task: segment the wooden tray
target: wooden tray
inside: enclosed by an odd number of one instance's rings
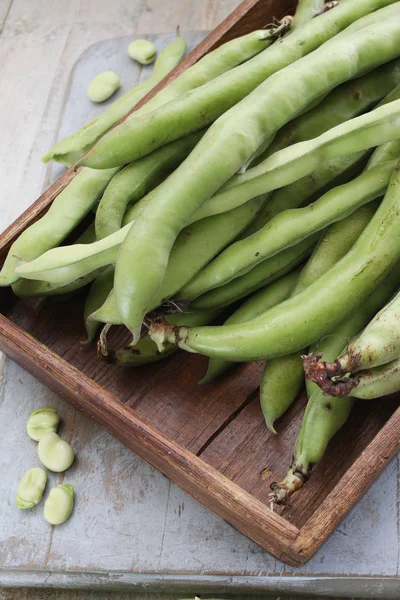
[[[96,421],[131,449],[211,510],[281,560],[295,566],[303,564],[311,557],[388,462],[400,446],[400,411],[397,398],[359,405],[354,411],[350,422],[339,432],[321,464],[316,469],[310,482],[277,515],[268,506],[269,483],[283,477],[290,463],[292,450],[304,409],[305,397],[301,395],[278,425],[279,437],[273,436],[266,430],[258,403],[257,390],[262,364],[254,363],[239,368],[235,373],[203,387],[196,385],[205,370],[206,358],[180,352],[163,362],[136,370],[123,370],[103,363],[97,358],[95,348],[82,346],[80,342],[84,335],[82,320],[82,296],[75,296],[66,306],[62,303],[40,304],[16,299],[10,289],[2,289],[0,295],[0,349],[50,387]],[[266,24],[292,11],[295,3],[289,0],[247,0],[199,45],[161,85],[166,83],[209,51],[227,40]],[[43,214],[56,196],[75,175],[70,169],[1,235],[0,252],[3,260],[11,244],[24,229]],[[116,329],[111,345],[116,344],[121,333]]]

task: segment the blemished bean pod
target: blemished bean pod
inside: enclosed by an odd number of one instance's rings
[[[348,315],[357,309],[392,270],[400,258],[400,171],[396,167],[384,199],[371,221],[352,248],[343,258],[316,281],[300,293],[268,311],[262,315],[243,324],[223,326],[191,328],[155,328],[152,337],[162,346],[163,340],[174,343],[189,351],[237,361],[267,359],[295,352],[309,345],[333,329]]]
[[[358,399],[369,400],[386,396],[394,393],[400,391],[400,357],[390,362],[366,371],[359,374],[356,385],[351,391],[351,395]],[[347,400],[345,398],[340,398],[339,401]]]
[[[0,272],[0,286],[11,285],[20,278],[15,271],[19,260],[32,261],[47,251],[59,245],[92,208],[117,170],[113,169],[105,170],[100,172],[86,168],[79,172],[68,185],[56,198],[45,215],[25,230],[12,245]]]
[[[242,323],[255,317],[288,298],[302,269],[298,268],[253,295],[246,301],[226,320],[224,324]],[[237,363],[214,358],[209,358],[208,365],[206,373],[199,383],[203,384],[211,381],[215,378],[234,367]]]
[[[338,220],[342,220],[361,206],[383,195],[388,185],[397,161],[389,161],[364,172],[358,177],[352,181],[329,191],[314,203],[306,207],[284,211],[279,214],[258,232],[247,238],[234,243],[226,249],[188,285],[186,289],[190,297],[196,297],[213,288],[222,285],[247,272],[255,265],[272,256],[280,251],[297,243],[309,235],[324,228]]]
[[[95,320],[89,320],[89,316],[103,304],[106,300],[113,287],[114,275],[114,267],[110,265],[99,274],[94,281],[85,300],[83,314],[85,327],[87,335],[87,339],[82,343],[87,344],[93,341],[100,327],[100,323]]]
[[[129,224],[108,237],[89,244],[77,244],[55,248],[46,252],[31,262],[22,262],[16,269],[17,274],[27,279],[34,279],[61,285],[67,285],[86,275],[103,267],[114,263],[120,250],[121,243],[126,236],[131,226]]]
[[[271,485],[273,490],[272,501],[278,503],[284,503],[288,497],[301,488],[309,478],[313,467],[320,462],[331,439],[347,420],[355,401],[353,397],[339,398],[334,398],[327,396],[314,384],[307,380],[307,391],[309,399],[295,446],[292,466],[282,483]],[[387,300],[396,288],[399,282],[399,278],[389,276],[354,313],[347,318],[329,334],[317,343],[318,349],[322,352],[325,359],[330,360],[336,356],[344,346],[347,340],[355,336]]]
[[[217,254],[239,234],[254,218],[262,203],[262,199],[255,200],[223,215],[218,215],[197,222],[185,228],[177,238],[171,253],[169,262],[163,282],[151,304],[148,310],[152,310],[173,296],[189,281]],[[107,323],[118,324],[122,323],[116,304],[114,292],[108,296],[106,301],[90,318]]]
[[[211,123],[256,89],[261,93],[260,85],[268,78],[276,75],[288,65],[310,53],[358,19],[380,8],[393,4],[393,0],[354,0],[311,21],[288,36],[280,40],[247,62],[194,90],[185,93],[154,112],[135,115],[104,136],[85,157],[82,164],[96,168],[104,168],[126,164],[164,144],[202,128]],[[254,138],[254,146],[240,160],[232,173],[236,172],[261,145],[264,139],[273,132],[266,131],[262,138]],[[304,103],[295,112],[297,113],[327,90],[318,91],[310,97],[305,97]],[[343,47],[343,56],[347,56],[346,44],[348,36],[344,36],[339,42]],[[384,60],[374,64],[370,68],[394,58],[395,53]],[[270,111],[265,104],[264,119],[270,116]],[[357,38],[362,31],[354,33],[352,37]],[[271,80],[271,84],[271,88],[275,88],[275,81]],[[304,88],[297,95],[304,96]],[[315,80],[311,86],[315,89]],[[332,88],[342,82],[338,81]],[[373,26],[379,28],[379,23]]]
[[[384,24],[365,29],[351,36],[351,44],[346,37],[337,47],[332,41],[327,54],[322,47],[298,61],[295,69],[292,64],[274,75],[251,94],[212,125],[188,157],[153,194],[133,224],[123,244],[116,264],[115,283],[115,292],[118,311],[135,341],[139,339],[142,321],[163,279],[172,247],[178,234],[200,207],[252,155],[268,136],[272,134],[314,99],[348,79],[394,58],[400,51],[400,24],[385,20]],[[387,107],[382,107],[374,112],[374,118],[386,116]],[[382,136],[381,143],[393,138],[394,119],[386,138]],[[358,147],[347,139],[348,151],[357,151]],[[339,153],[340,143],[332,145]],[[369,135],[364,131],[364,145]],[[238,177],[246,177],[248,172]],[[350,136],[344,135],[342,141]]]
[[[122,227],[122,223],[127,206],[137,201],[157,185],[175,168],[184,160],[202,136],[202,132],[197,132],[175,141],[138,160],[125,167],[113,177],[105,190],[97,209],[95,221],[97,238],[101,239],[117,231]]]
[[[400,355],[400,337],[399,328],[400,306],[400,294],[397,294],[372,320],[354,341],[350,343],[341,355],[332,362],[328,362],[321,357],[319,352],[305,358],[306,372],[307,376],[318,383],[325,393],[335,396],[346,396],[353,393],[352,389],[358,385],[359,377],[358,371],[362,371],[384,365],[398,359]]]
[[[158,56],[154,66],[152,74],[147,80],[133,88],[111,105],[105,112],[70,135],[55,144],[42,160],[48,162],[53,159],[69,166],[76,162],[94,143],[110,129],[167,75],[171,71],[179,64],[186,52],[186,43],[183,38],[177,37]]]
[[[218,288],[213,289],[192,301],[191,306],[195,308],[210,308],[223,307],[243,298],[246,296],[275,281],[302,263],[309,257],[318,241],[321,235],[317,233],[304,240],[298,244],[283,251],[260,264],[248,273],[231,281],[231,282]],[[184,287],[176,298],[178,299],[189,300]]]
[[[169,345],[160,353],[155,343],[151,340],[149,336],[145,334],[135,346],[127,346],[114,350],[108,349],[105,335],[101,339],[98,345],[98,355],[108,363],[124,367],[138,367],[163,360],[172,354],[178,349],[173,344]],[[166,316],[165,319],[169,324],[177,324],[204,325],[210,322],[217,316],[219,311],[215,310],[190,310]]]
[[[339,125],[321,135],[316,138],[290,146],[269,157],[263,162],[247,171],[243,174],[232,177],[222,189],[205,203],[196,213],[195,218],[199,218],[228,210],[252,198],[293,183],[303,177],[314,171],[322,164],[331,159],[359,152],[396,139],[400,134],[400,99],[380,107],[366,114],[357,117]]]
[[[372,202],[358,210],[346,219],[331,226],[321,238],[315,250],[303,269],[292,292],[292,296],[300,292],[315,281],[342,258],[349,251],[373,216],[378,206],[378,202]],[[305,349],[298,352],[274,359],[268,360],[265,366],[260,385],[260,403],[267,427],[271,432],[276,433],[274,426],[275,421],[281,417],[296,399],[304,384],[304,371],[301,355],[308,351]]]

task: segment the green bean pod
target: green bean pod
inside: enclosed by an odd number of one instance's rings
[[[325,5],[325,0],[299,0],[291,27],[290,28],[290,32],[291,32],[309,22],[319,11],[323,12],[322,10]]]
[[[393,0],[354,0],[311,21],[256,56],[243,65],[237,67],[196,89],[185,93],[151,113],[135,115],[104,136],[84,158],[82,164],[96,168],[105,168],[129,163],[163,145],[211,123],[256,89],[261,94],[260,84],[270,77],[279,75],[285,67],[307,55],[358,19],[378,9],[393,4]],[[316,89],[315,77],[311,88],[317,92],[310,97],[304,93],[306,86],[296,95],[304,98],[304,103],[294,112],[297,113],[327,90]],[[241,158],[232,174],[253,154],[262,143],[263,139],[258,138],[248,155]],[[343,48],[342,57],[351,58],[346,48],[347,35],[339,41]],[[384,60],[376,62],[372,67],[394,58],[395,53]],[[357,38],[363,31],[357,31],[351,37]],[[265,110],[264,118],[271,116],[270,110]],[[266,85],[272,89],[275,87],[275,81],[271,81],[271,86]],[[342,82],[338,81],[332,85],[331,89]],[[348,79],[356,76],[359,72],[354,72]],[[265,137],[273,132],[265,132]],[[379,28],[379,23],[373,26]],[[230,144],[226,147],[232,149]]]
[[[61,285],[67,285],[105,266],[115,263],[122,242],[132,225],[128,225],[107,237],[90,244],[77,244],[55,248],[46,252],[31,262],[21,262],[15,271],[19,275],[27,279],[34,279]]]
[[[280,504],[285,502],[287,498],[302,487],[309,478],[313,467],[320,462],[331,439],[347,420],[355,401],[355,397],[337,398],[327,396],[314,384],[307,380],[307,391],[309,399],[295,446],[292,465],[282,483],[271,485],[273,490],[272,501]],[[354,313],[346,319],[328,335],[318,342],[318,348],[326,360],[332,360],[340,351],[348,340],[358,333],[394,291],[399,282],[399,278],[389,276]]]
[[[356,386],[351,390],[351,395],[358,399],[369,400],[386,396],[400,391],[400,357],[388,363],[384,364],[359,374]],[[340,398],[339,402],[345,400],[348,398]]]
[[[344,221],[331,226],[321,238],[315,250],[303,269],[291,295],[295,295],[313,283],[344,256],[354,244],[373,216],[377,208],[377,203],[373,202],[359,209]],[[275,434],[274,422],[280,418],[293,403],[303,387],[304,381],[304,371],[301,356],[307,349],[275,359],[268,360],[265,366],[260,385],[260,404],[268,429]]]
[[[162,181],[173,169],[177,167],[193,148],[202,136],[204,132],[197,132],[175,141],[138,160],[119,171],[111,180],[104,192],[96,212],[96,238],[101,239],[117,231],[122,227],[122,223],[127,206],[137,201]]]
[[[175,345],[169,345],[160,352],[155,344],[147,334],[134,346],[129,345],[115,350],[108,349],[104,335],[98,351],[100,357],[109,363],[124,367],[138,367],[163,360],[178,350]],[[217,310],[198,310],[192,311],[190,310],[186,312],[179,312],[173,315],[167,315],[165,319],[167,323],[179,325],[183,324],[198,325],[203,325],[208,323],[216,317],[219,311]]]
[[[196,297],[213,288],[222,285],[247,272],[259,263],[286,248],[297,243],[309,235],[324,228],[338,220],[342,220],[361,206],[383,195],[388,185],[397,161],[391,161],[377,166],[362,173],[359,177],[348,183],[331,190],[314,203],[306,207],[284,211],[279,214],[258,232],[243,240],[238,241],[227,248],[194,279],[186,288],[189,297]]]
[[[213,289],[192,301],[191,304],[194,308],[210,308],[223,307],[241,299],[267,285],[272,283],[302,263],[309,257],[320,237],[319,233],[305,239],[298,244],[283,251],[258,265],[248,273],[231,281],[231,282],[223,286]],[[178,299],[189,300],[184,287],[176,297]]]
[[[16,269],[19,260],[32,261],[47,251],[59,245],[92,208],[117,170],[113,169],[105,170],[100,172],[84,168],[56,198],[45,215],[25,230],[12,245],[0,272],[0,286],[11,285],[20,278],[16,273]]]
[[[107,266],[95,279],[85,300],[83,315],[87,338],[82,344],[88,344],[93,341],[100,327],[100,323],[94,320],[89,320],[89,316],[104,303],[113,286],[114,276],[114,266]]]
[[[53,159],[69,166],[74,163],[102,136],[110,129],[167,75],[179,64],[186,52],[186,43],[183,38],[177,37],[157,57],[152,74],[148,79],[130,90],[111,105],[105,112],[70,135],[55,144],[43,158],[43,162],[48,162]]]
[[[231,178],[221,190],[211,198],[198,210],[193,218],[197,219],[231,209],[252,198],[292,183],[316,170],[322,164],[331,159],[359,152],[396,139],[400,133],[400,127],[398,117],[400,110],[400,100],[397,100],[339,125],[321,135],[316,138],[290,146],[267,158],[264,162],[240,175]]]
[[[384,199],[371,221],[352,248],[343,258],[316,281],[300,293],[268,311],[262,315],[243,324],[214,327],[186,328],[159,328],[155,330],[153,338],[162,346],[163,340],[174,343],[189,351],[236,361],[266,359],[291,353],[309,345],[330,331],[348,315],[357,309],[393,268],[400,258],[400,171],[396,167]]]
[[[173,296],[189,281],[217,254],[239,234],[254,218],[262,203],[262,199],[256,199],[251,202],[227,213],[199,221],[185,228],[177,238],[171,253],[163,283],[155,296],[149,309],[152,310]],[[91,315],[91,319],[106,323],[123,324],[117,308],[114,292],[110,294],[103,305]]]
[[[295,284],[300,272],[300,268],[296,269],[270,285],[262,289],[253,295],[246,301],[225,321],[225,325],[237,323],[242,323],[262,313],[286,299],[290,294]],[[220,375],[234,367],[236,363],[215,358],[210,358],[208,362],[207,372],[200,382],[201,384],[208,383]]]

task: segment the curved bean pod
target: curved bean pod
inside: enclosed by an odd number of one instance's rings
[[[70,135],[55,144],[43,158],[43,162],[48,162],[53,159],[69,166],[78,160],[90,147],[128,112],[170,72],[179,64],[186,52],[186,43],[183,38],[179,37],[169,44],[157,57],[152,74],[147,80],[133,88],[111,105],[105,112]]]
[[[117,169],[104,170],[100,172],[86,168],[79,172],[75,177],[61,193],[57,196],[44,216],[25,230],[12,245],[0,272],[0,286],[10,285],[20,279],[15,270],[19,259],[26,261],[32,261],[50,249],[59,245],[91,209],[101,195]]]
[[[149,310],[152,310],[173,296],[189,281],[217,254],[239,234],[256,215],[263,200],[255,199],[256,200],[223,215],[218,215],[195,223],[185,228],[177,238],[171,253],[165,276],[163,282],[151,304]],[[117,308],[114,293],[111,293],[104,304],[90,317],[104,323],[123,324]]]
[[[388,363],[359,374],[357,384],[351,392],[351,395],[358,399],[369,400],[379,398],[400,391],[400,357]],[[346,400],[346,398],[340,398],[340,401]]]
[[[82,277],[100,268],[115,263],[121,244],[132,224],[128,224],[124,228],[105,238],[90,244],[77,244],[69,246],[63,246],[49,250],[31,262],[22,262],[16,269],[17,274],[27,279],[39,280],[61,285],[69,284]]]
[[[341,355],[332,362],[322,360],[319,352],[305,358],[306,373],[309,378],[318,383],[325,393],[335,396],[346,396],[353,393],[353,388],[358,386],[359,378],[358,371],[375,368],[398,359],[400,355],[400,337],[398,324],[400,312],[400,294],[397,294],[375,317],[360,334],[357,338],[350,343]]]
[[[173,169],[177,167],[195,146],[204,132],[197,132],[175,141],[138,160],[122,169],[113,177],[105,190],[97,209],[95,221],[97,238],[101,239],[119,230],[121,226],[127,206],[137,201],[162,181]]]
[[[220,191],[207,201],[195,215],[196,219],[225,211],[235,207],[252,198],[273,190],[289,185],[311,173],[327,161],[334,158],[359,152],[398,138],[400,134],[400,99],[382,106],[366,114],[354,118],[333,128],[316,138],[290,146],[269,157],[263,162],[247,171],[243,174],[232,177]]]
[[[259,315],[288,298],[295,284],[300,272],[300,268],[298,268],[253,295],[246,301],[225,321],[225,325],[245,322]],[[199,383],[208,383],[220,375],[234,367],[238,363],[210,357],[206,373]]]
[[[321,238],[315,250],[303,269],[291,295],[297,294],[317,280],[346,254],[354,244],[373,216],[377,208],[377,203],[375,202],[359,209],[348,218],[342,222],[332,225]],[[268,360],[265,366],[260,385],[260,403],[267,427],[271,432],[276,433],[274,426],[275,421],[282,416],[295,400],[304,385],[304,371],[301,355],[307,351],[303,350],[280,358]]]
[[[300,293],[245,324],[215,327],[187,328],[159,328],[152,337],[159,341],[161,346],[163,340],[175,343],[189,351],[236,361],[266,359],[295,352],[307,346],[327,333],[349,314],[356,310],[393,268],[400,258],[400,171],[396,167],[384,199],[371,221],[352,248],[341,260],[316,281]]]
[[[139,339],[142,320],[162,282],[171,249],[178,234],[204,202],[250,157],[268,135],[272,134],[311,101],[347,79],[393,58],[400,52],[400,23],[391,21],[386,21],[380,25],[365,29],[351,36],[351,44],[347,37],[337,46],[331,42],[328,54],[321,48],[297,62],[295,67],[291,65],[274,75],[239,104],[213,124],[189,156],[154,193],[134,223],[121,249],[116,266],[115,289],[118,311],[135,340]],[[348,136],[343,133],[343,138],[336,144],[331,144],[330,148],[336,147],[338,154],[341,145]],[[384,117],[387,107],[375,110],[375,116]],[[347,139],[348,151],[357,151],[357,145],[352,146]],[[382,141],[393,138],[393,129]],[[136,256],[133,264],[130,256]],[[365,130],[363,137],[369,138]]]
[[[294,246],[287,249],[258,265],[248,273],[231,281],[230,283],[210,291],[195,299],[191,304],[194,308],[207,308],[224,307],[258,290],[268,284],[272,283],[287,273],[300,264],[309,257],[320,237],[318,232]],[[177,299],[188,300],[185,287],[177,296]]]
[[[96,168],[103,168],[126,164],[152,151],[161,145],[204,127],[212,122],[252,92],[266,80],[291,63],[300,59],[320,46],[356,20],[380,8],[393,4],[393,0],[354,0],[311,21],[290,35],[280,40],[246,63],[233,69],[193,91],[187,92],[159,109],[145,115],[140,114],[127,120],[112,131],[105,135],[84,158],[82,164]],[[253,148],[237,165],[234,172],[253,154],[262,143],[264,139],[255,139]],[[299,111],[327,90],[318,91],[310,97],[305,97],[305,101],[295,112]],[[394,58],[395,54],[380,62],[370,66],[375,66]],[[265,105],[264,118],[271,114]],[[345,45],[346,36],[339,43]],[[341,57],[348,55],[345,48]],[[271,83],[271,88],[275,88],[275,81]],[[305,95],[303,87],[299,95]],[[265,137],[273,132],[265,131]],[[355,38],[362,32],[355,32]],[[231,144],[225,147],[232,149]],[[262,90],[258,87],[258,94]],[[373,26],[379,28],[379,24]]]
[[[388,185],[397,161],[389,161],[364,172],[358,177],[352,181],[329,191],[314,203],[306,207],[284,211],[276,216],[258,232],[249,237],[234,243],[227,248],[204,269],[186,288],[189,297],[196,297],[213,288],[220,286],[245,273],[264,260],[284,249],[300,241],[309,235],[337,221],[343,219],[361,206],[383,195]]]
[[[287,498],[303,486],[309,478],[314,465],[320,462],[331,439],[347,420],[355,401],[354,397],[334,398],[327,396],[314,384],[307,380],[307,391],[309,399],[295,446],[292,465],[283,481],[278,484],[272,484],[272,501],[280,504],[285,502]],[[318,343],[318,347],[326,360],[332,360],[340,351],[348,339],[353,337],[359,332],[393,292],[399,282],[398,278],[388,277],[359,308],[328,335]]]

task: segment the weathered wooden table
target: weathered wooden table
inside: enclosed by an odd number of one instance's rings
[[[202,593],[213,591],[244,594],[259,592],[326,594],[400,598],[399,465],[395,460],[313,559],[303,568],[295,570],[281,564],[202,507],[95,425],[36,381],[13,362],[3,357],[0,362],[1,382],[0,411],[0,585],[117,588]],[[43,165],[39,159],[52,144],[72,66],[85,49],[99,40],[137,33],[173,31],[178,23],[185,30],[210,29],[239,3],[235,0],[115,0],[111,3],[104,0],[0,0],[0,50],[1,62],[0,113],[1,227],[3,228],[36,198],[56,171]],[[20,512],[15,509],[14,499],[18,478],[28,467],[38,464],[36,445],[24,434],[28,412],[44,405],[57,406],[62,417],[61,434],[72,442],[77,454],[76,462],[66,475],[66,480],[76,486],[77,500],[74,516],[66,525],[51,529],[42,518],[42,505],[32,511]],[[51,486],[60,480],[55,474],[50,477]],[[191,35],[192,44],[202,36]]]

